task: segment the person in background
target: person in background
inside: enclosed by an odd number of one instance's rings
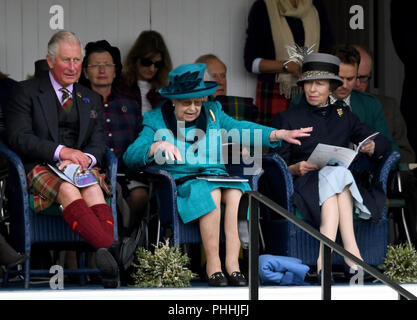
[[[407,138],[407,128],[404,119],[394,98],[379,94],[373,94],[380,102],[389,130],[393,139],[399,147],[401,155],[401,161],[409,163],[415,162],[415,154]],[[355,49],[360,53],[360,63],[358,69],[358,74],[355,89],[356,89],[362,92],[368,92],[369,86],[369,82],[372,77],[372,68],[373,62],[371,54],[364,46],[354,45]]]
[[[127,170],[122,161],[122,156],[126,149],[137,137],[141,129],[141,122],[142,116],[139,111],[140,109],[137,101],[125,97],[114,90],[114,85],[120,77],[122,67],[120,51],[117,47],[112,46],[105,40],[101,40],[94,42],[89,42],[85,47],[85,56],[83,60],[83,72],[80,78],[80,83],[97,93],[102,97],[102,110],[104,118],[104,127],[106,138],[106,144],[115,154],[118,159],[118,183],[122,192],[117,195],[123,197],[127,202],[129,206],[129,212],[125,212],[119,208],[122,220],[119,227],[119,233],[121,237],[131,235],[134,229],[138,227],[138,223],[144,214],[148,201],[148,187],[146,182],[139,181],[141,176],[133,176]]]
[[[0,71],[0,130],[4,130],[5,128],[5,121],[4,123],[6,109],[8,102],[10,94],[13,88],[17,83],[16,81]]]
[[[404,119],[394,98],[382,95],[374,95],[381,103],[388,126],[394,141],[398,144],[401,154],[401,161],[405,163],[413,163],[415,160],[415,154],[407,138],[407,128]],[[410,239],[415,247],[417,244],[417,180],[414,173],[410,171],[400,171],[403,194],[406,201],[405,213],[407,224],[409,231]],[[361,60],[358,71],[358,80],[355,87],[360,91],[365,92],[368,88],[369,83],[372,73],[372,57],[369,50],[361,46],[354,45],[360,54]],[[402,237],[405,238],[403,233]]]
[[[148,30],[140,34],[131,48],[124,62],[120,81],[114,87],[116,92],[130,99],[137,101],[139,110],[142,115],[146,112],[153,109],[164,99],[157,91],[168,84],[168,74],[172,68],[172,63],[168,49],[161,34],[156,31]]]
[[[332,48],[331,53],[338,57],[341,61],[339,75],[343,80],[343,85],[337,88],[330,96],[331,102],[334,103],[347,105],[353,113],[357,115],[362,122],[384,135],[391,142],[393,150],[399,151],[399,147],[392,138],[386,122],[384,114],[380,103],[375,97],[370,94],[364,93],[355,89],[357,81],[358,70],[361,58],[359,53],[352,45],[342,44]]]
[[[0,266],[4,266],[7,268],[13,268],[18,265],[23,263],[28,259],[28,255],[26,254],[21,254],[17,252],[7,243],[5,238],[0,233]]]
[[[225,63],[219,59],[216,55],[212,54],[206,54],[201,56],[196,59],[195,63],[202,63],[206,64],[206,69],[207,81],[217,81],[218,85],[216,92],[211,96],[216,97],[219,95],[227,95],[227,75],[226,77],[227,69]]]
[[[18,82],[8,76],[0,71],[0,136],[3,140],[5,133],[5,114],[7,110],[7,106],[12,90],[17,84]],[[0,171],[5,173],[7,176],[7,159],[2,155],[0,155]]]
[[[286,46],[298,46],[308,48],[312,47],[315,52],[326,52],[334,43],[326,12],[320,1],[304,0],[256,0],[249,11],[247,34],[244,50],[244,63],[247,71],[256,75],[258,79],[256,94],[256,104],[258,108],[260,123],[268,125],[276,113],[286,110],[289,106],[291,99],[301,91],[297,85],[296,81],[300,75],[300,65],[296,62],[291,60]]]
[[[357,80],[355,84],[355,89],[356,89],[362,92],[369,92],[369,84],[372,77],[372,59],[369,50],[362,46],[358,45],[352,45],[357,51],[360,55],[360,62],[358,68]]]
[[[258,114],[257,107],[253,103],[253,99],[248,97],[241,97],[228,95],[227,86],[227,68],[224,62],[220,58],[213,54],[205,54],[196,59],[195,63],[202,63],[206,64],[205,81],[215,81],[219,84],[217,90],[209,99],[213,98],[221,103],[223,110],[230,116],[238,120],[247,120],[256,122]]]
[[[17,82],[4,73],[0,72],[0,130],[2,140],[5,129],[5,115],[4,115],[9,100],[10,94],[13,89],[17,84]],[[21,254],[17,252],[7,243],[5,238],[0,234],[0,266],[6,266],[6,268],[12,268],[19,264],[22,264],[29,257],[25,254]],[[1,155],[0,158],[0,169],[1,175],[5,174],[7,177],[7,159]],[[2,205],[5,202],[1,201]],[[4,208],[0,208],[1,211]]]
[[[133,260],[133,252],[128,252],[121,243],[114,240],[114,224],[112,211],[106,200],[111,194],[111,186],[105,182],[105,175],[100,172],[99,166],[102,162],[106,149],[101,102],[99,95],[77,83],[82,70],[82,47],[80,41],[74,33],[62,30],[55,33],[48,43],[48,51],[46,58],[50,71],[38,78],[21,82],[17,85],[9,100],[6,125],[8,145],[21,157],[27,175],[29,191],[34,195],[34,209],[36,213],[47,208],[56,201],[63,207],[62,217],[71,229],[96,249],[96,264],[101,271],[104,286],[111,288],[117,287],[119,267],[123,268]],[[55,165],[58,161],[60,169],[69,164],[79,164],[82,170],[89,169],[99,183],[81,189],[59,178],[45,163]]]
[[[222,111],[220,103],[215,101],[206,101],[206,97],[216,92],[217,82],[204,81],[205,64],[183,64],[169,72],[170,84],[160,90],[161,95],[169,99],[158,108],[146,113],[144,119],[144,128],[137,139],[126,151],[123,158],[128,167],[136,170],[151,163],[171,173],[177,184],[177,204],[179,214],[184,224],[198,219],[202,241],[207,261],[206,272],[210,286],[223,286],[227,285],[242,286],[247,285],[247,281],[240,269],[238,260],[240,249],[240,243],[237,227],[237,216],[238,206],[242,192],[250,189],[248,182],[232,182],[228,181],[214,182],[201,179],[196,179],[196,175],[228,175],[223,162],[221,143],[223,130],[238,130],[241,138],[241,130],[260,130],[262,134],[262,143],[276,148],[279,144],[278,140],[284,139],[289,142],[300,144],[297,138],[307,137],[313,128],[294,130],[277,130],[246,121],[237,121]],[[225,261],[226,275],[222,271],[219,253],[219,244],[221,213],[221,203],[225,204],[224,226],[226,238],[226,257]],[[255,143],[252,138],[245,143]],[[195,143],[194,137],[202,137]],[[206,134],[209,128],[211,134]]]
[[[402,84],[402,91],[400,103],[400,109],[405,121],[407,128],[407,137],[415,153],[417,154],[417,127],[415,124],[415,120],[417,116],[417,111],[415,105],[415,76],[417,73],[417,61],[415,51],[410,44],[410,33],[417,28],[417,20],[414,14],[414,10],[404,10],[403,3],[398,1],[390,1],[390,21],[392,41],[396,52],[404,67],[404,76]]]

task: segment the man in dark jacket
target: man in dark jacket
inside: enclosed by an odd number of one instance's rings
[[[394,98],[382,95],[374,95],[380,102],[391,134],[394,140],[399,146],[401,154],[401,162],[409,164],[415,162],[415,153],[409,142],[407,135],[407,128],[399,107]],[[400,175],[402,182],[402,195],[405,199],[405,217],[410,238],[415,246],[417,242],[417,216],[416,212],[417,208],[417,180],[413,171],[401,171]],[[369,80],[372,73],[372,58],[370,53],[365,47],[355,46],[360,54],[360,64],[358,70],[358,79],[356,85],[357,90],[364,92],[368,89]],[[408,234],[402,234],[401,238],[406,238]]]
[[[113,214],[105,199],[110,193],[110,189],[96,165],[101,162],[106,149],[100,98],[97,94],[76,83],[81,73],[82,56],[81,43],[73,33],[66,31],[60,31],[53,35],[48,44],[48,53],[46,57],[50,71],[39,78],[21,82],[14,91],[9,102],[6,122],[7,136],[9,145],[21,158],[27,173],[29,190],[34,194],[34,207],[36,212],[43,210],[56,201],[63,207],[63,217],[69,227],[97,250],[97,265],[102,272],[104,287],[117,287],[118,264],[125,263],[119,259],[120,244],[114,240]],[[47,163],[52,164],[60,162],[60,169],[70,164],[80,165],[82,170],[89,169],[99,183],[83,188],[79,188],[72,184],[61,179],[48,168]]]

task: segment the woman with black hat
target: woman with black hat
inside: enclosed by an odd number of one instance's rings
[[[214,286],[235,285],[239,286],[247,284],[247,280],[240,271],[238,260],[240,245],[237,228],[237,209],[242,192],[250,189],[248,182],[232,182],[224,181],[218,182],[196,179],[196,175],[228,175],[224,164],[218,159],[223,159],[221,146],[222,134],[225,129],[228,134],[233,135],[232,130],[240,138],[245,129],[251,133],[250,140],[240,139],[241,144],[253,144],[258,130],[258,142],[269,147],[278,147],[282,138],[291,143],[301,144],[297,138],[309,136],[312,128],[292,130],[277,130],[246,121],[238,121],[228,116],[222,111],[220,103],[216,101],[207,101],[206,97],[214,93],[218,87],[216,82],[204,81],[205,64],[183,64],[169,73],[170,83],[159,91],[161,95],[169,99],[160,107],[145,114],[143,123],[144,127],[138,138],[127,150],[124,155],[124,161],[129,168],[138,169],[152,162],[171,173],[175,180],[182,179],[183,183],[177,185],[177,204],[179,214],[184,223],[199,219],[200,231],[207,260],[206,270],[210,285]],[[219,243],[220,211],[221,203],[225,204],[226,259],[225,263],[227,276],[222,272],[219,254]]]
[[[320,53],[313,53],[305,57],[302,67],[302,75],[297,84],[305,89],[300,103],[287,111],[277,114],[273,120],[273,127],[291,129],[302,127],[311,126],[315,129],[310,136],[304,140],[302,146],[296,146],[285,143],[277,151],[287,163],[294,178],[294,203],[296,211],[331,240],[335,240],[339,228],[345,249],[362,260],[354,234],[352,213],[363,219],[378,218],[382,211],[385,201],[385,195],[382,190],[372,190],[374,197],[370,197],[363,188],[359,190],[351,171],[342,165],[334,166],[327,165],[320,169],[314,164],[306,161],[319,142],[348,148],[350,142],[357,144],[373,133],[373,129],[361,123],[357,117],[345,106],[330,104],[329,97],[330,93],[344,83],[338,75],[340,60],[332,55]],[[390,150],[390,142],[380,134],[359,150],[373,161],[378,161],[382,155]],[[357,267],[353,262],[344,259],[352,272],[356,274]],[[317,262],[318,276],[321,270],[321,260],[320,253]]]
[[[118,48],[110,45],[106,40],[90,42],[85,46],[85,56],[83,62],[83,72],[79,82],[101,95],[103,102],[104,125],[106,137],[106,144],[115,154],[119,160],[118,173],[123,175],[119,175],[118,180],[122,192],[117,195],[125,198],[129,206],[130,210],[121,210],[122,221],[119,225],[119,232],[121,237],[129,236],[137,226],[140,219],[140,215],[144,213],[148,200],[148,188],[146,181],[137,176],[133,177],[129,175],[121,159],[124,152],[127,148],[137,137],[141,129],[141,120],[140,107],[136,101],[115,92],[114,87],[115,83],[119,80],[122,68],[120,52]]]

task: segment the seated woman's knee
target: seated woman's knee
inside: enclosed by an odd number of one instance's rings
[[[228,204],[226,203],[235,202],[239,202],[242,195],[243,194],[241,190],[239,189],[223,189],[222,192],[222,202]]]

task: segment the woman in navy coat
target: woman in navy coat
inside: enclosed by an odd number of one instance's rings
[[[345,249],[362,260],[356,241],[353,228],[353,213],[363,219],[378,218],[383,209],[385,198],[382,188],[372,191],[372,196],[357,184],[350,170],[341,165],[337,166],[325,166],[320,169],[314,164],[306,161],[319,142],[348,148],[350,143],[358,144],[375,131],[364,124],[345,106],[329,104],[329,94],[344,82],[338,76],[340,60],[335,56],[319,53],[314,53],[305,57],[302,68],[302,76],[297,83],[304,88],[303,97],[299,104],[284,112],[278,114],[274,117],[273,126],[277,128],[293,129],[313,126],[313,130],[311,136],[302,140],[302,145],[292,145],[285,143],[277,151],[287,163],[290,171],[294,178],[294,204],[298,213],[327,237],[334,241],[339,228]],[[377,162],[386,152],[390,151],[390,143],[381,135],[377,135],[374,140],[363,146],[360,151],[361,157],[365,156]],[[352,262],[346,259],[346,263],[355,274],[358,267]],[[320,254],[317,263],[317,269],[319,276],[321,269],[321,259]]]
[[[238,142],[253,145],[257,143],[271,147],[278,147],[282,139],[292,143],[300,143],[296,138],[308,136],[311,128],[300,130],[277,130],[246,121],[238,121],[230,117],[222,111],[220,103],[215,101],[207,101],[206,97],[217,90],[217,82],[204,81],[205,64],[184,64],[169,72],[170,84],[159,91],[164,97],[171,99],[162,104],[160,108],[152,110],[145,114],[143,122],[143,129],[136,141],[128,148],[124,155],[124,161],[130,169],[136,170],[152,162],[171,173],[175,180],[200,175],[228,175],[222,159],[222,134],[224,130],[231,136],[244,137],[250,131],[250,140]],[[228,285],[246,285],[247,281],[240,271],[238,260],[240,245],[237,228],[237,209],[243,191],[250,190],[249,184],[245,182],[214,182],[192,178],[181,184],[177,183],[178,198],[178,211],[184,223],[199,219],[200,230],[207,261],[207,273],[210,285],[219,286]],[[219,252],[220,204],[225,203],[226,265],[227,277],[222,273]],[[256,133],[261,133],[256,140]]]

